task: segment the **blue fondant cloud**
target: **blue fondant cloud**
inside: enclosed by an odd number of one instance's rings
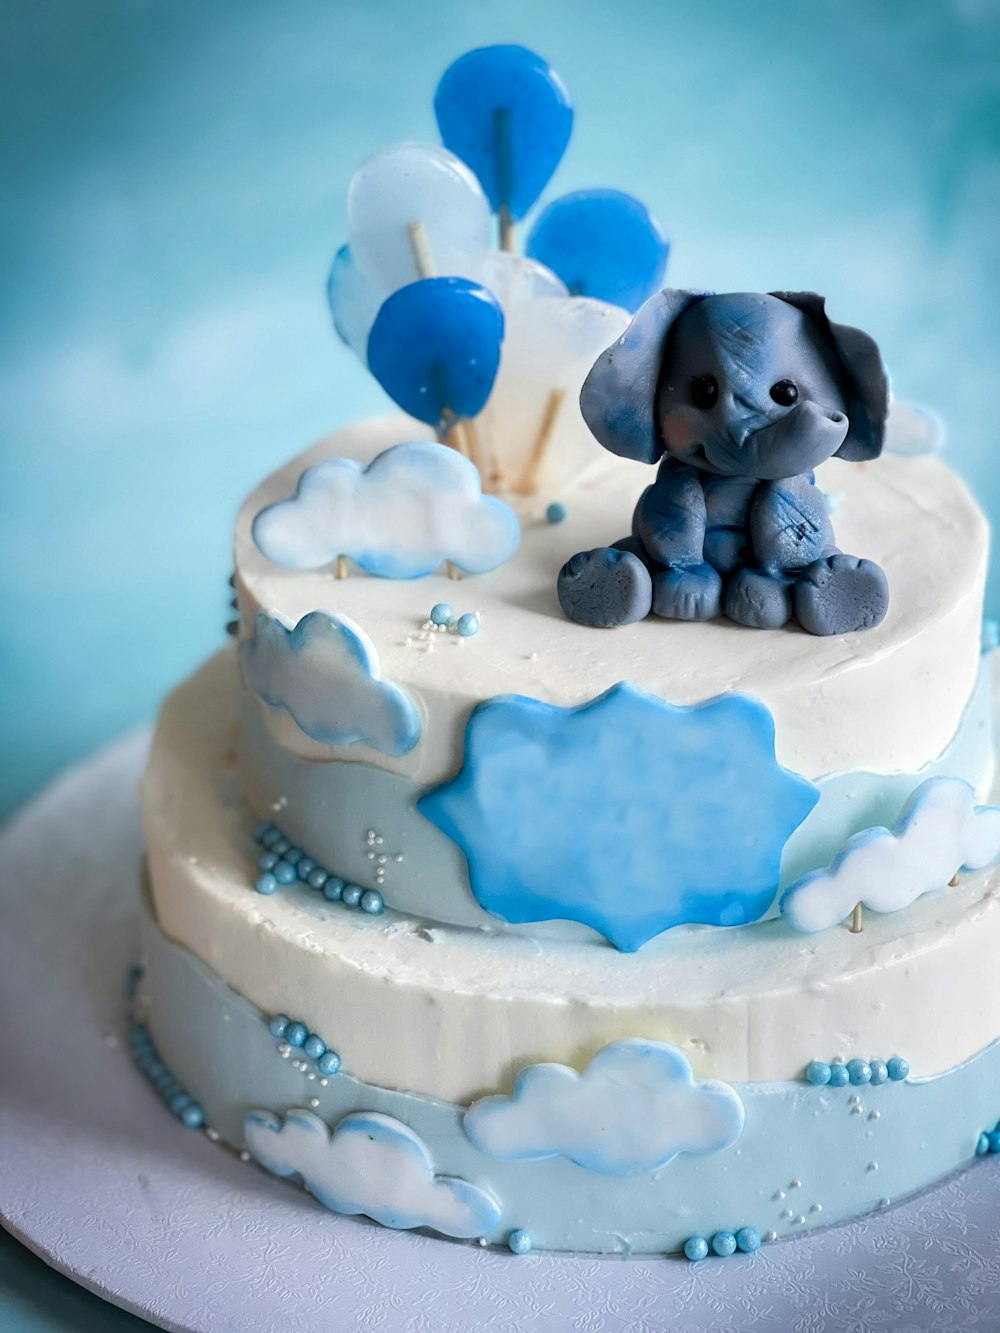
[[[241,644],[241,658],[245,683],[269,706],[286,709],[305,733],[325,745],[344,745],[361,742],[391,756],[409,753],[421,738],[421,721],[413,702],[401,688],[380,678],[376,650],[361,628],[347,618],[324,610],[308,613],[293,628],[278,618],[261,611],[256,618],[253,637]]]
[[[506,562],[517,549],[521,530],[514,511],[498,498],[483,494],[478,470],[457,451],[433,442],[407,442],[383,451],[366,467],[348,458],[330,458],[302,473],[295,496],[263,509],[254,520],[253,536],[261,552],[275,563],[297,569],[320,568],[344,554],[369,573],[387,578],[408,579],[430,574],[447,560],[469,573],[484,573]]]
[[[583,706],[562,708],[519,696],[501,696],[478,705],[467,723],[464,769],[451,781],[421,797],[417,809],[464,849],[474,895],[484,908],[510,923],[565,919],[583,922],[601,932],[620,950],[633,950],[669,927],[686,922],[741,926],[766,912],[777,890],[782,846],[819,799],[816,787],[775,762],[773,719],[763,703],[734,693],[693,707],[676,707],[623,682]]]
[[[502,1212],[494,1194],[459,1177],[435,1176],[431,1158],[423,1140],[403,1123],[379,1112],[358,1112],[347,1115],[332,1133],[321,1119],[308,1110],[291,1110],[283,1120],[264,1111],[251,1111],[244,1120],[244,1140],[253,1157],[268,1170],[280,1176],[300,1175],[307,1189],[329,1210],[350,1215],[363,1214],[389,1227],[407,1229],[426,1226],[452,1237],[475,1238],[493,1229]]]
[[[912,793],[892,830],[879,826],[852,835],[828,869],[810,872],[788,887],[779,903],[782,916],[796,931],[812,933],[839,923],[860,903],[874,912],[892,912],[908,906],[924,893],[943,888],[960,868],[978,869],[1000,857],[1000,808],[976,805],[973,787],[960,779],[940,775],[926,780]]]
[[[653,1041],[629,1039],[605,1047],[582,1074],[559,1064],[537,1064],[519,1072],[512,1096],[492,1096],[476,1102],[464,1115],[464,1128],[471,1141],[484,1153],[503,1161],[524,1161],[563,1156],[590,1170],[611,1175],[630,1175],[658,1170],[682,1152],[705,1154],[720,1150],[735,1142],[742,1130],[745,1112],[740,1098],[729,1085],[717,1081],[695,1082],[687,1058],[671,1046]]]

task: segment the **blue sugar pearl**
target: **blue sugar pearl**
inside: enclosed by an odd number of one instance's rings
[[[285,1014],[278,1014],[271,1018],[269,1025],[269,1030],[272,1036],[278,1039],[284,1038],[291,1020]]]
[[[735,1238],[737,1247],[742,1253],[753,1253],[761,1247],[761,1235],[755,1227],[743,1227],[737,1231]]]
[[[712,1237],[711,1246],[714,1252],[721,1257],[728,1257],[735,1253],[737,1246],[736,1236],[730,1231],[719,1231]]]
[[[883,1084],[888,1080],[889,1076],[887,1065],[884,1061],[876,1059],[869,1062],[871,1071],[870,1078],[872,1085],[879,1086]]]
[[[989,1135],[983,1131],[978,1137],[976,1148],[976,1155],[984,1155],[990,1151],[990,1144]]]
[[[989,1148],[990,1153],[1000,1153],[1000,1131],[993,1130],[988,1134]]]
[[[273,852],[266,852],[258,859],[258,867],[263,872],[268,872],[273,870],[274,866],[278,864],[279,859]]]
[[[326,1052],[326,1045],[322,1038],[311,1032],[303,1044],[303,1050],[305,1055],[312,1059],[317,1060]]]
[[[836,1087],[841,1087],[846,1085],[850,1081],[850,1077],[848,1069],[846,1065],[842,1063],[833,1063],[830,1067],[830,1085]]]
[[[563,522],[567,515],[566,506],[560,502],[554,502],[549,504],[545,512],[546,520],[551,524],[558,524]]]
[[[278,881],[273,873],[265,872],[257,879],[255,887],[258,892],[265,895],[270,895],[276,892],[279,886]]]
[[[296,867],[301,860],[304,854],[299,848],[293,847],[283,854],[283,859],[289,864]]]
[[[310,875],[316,867],[315,861],[306,856],[302,856],[296,864],[297,875],[300,880],[307,883]]]
[[[327,871],[321,867],[317,867],[309,873],[307,881],[310,887],[316,890],[322,890],[329,876]]]
[[[709,1245],[706,1239],[700,1236],[693,1236],[686,1241],[684,1245],[684,1253],[688,1260],[695,1262],[702,1260],[708,1256],[709,1250]]]
[[[185,1126],[189,1128],[200,1128],[204,1123],[205,1118],[204,1112],[201,1106],[195,1102],[191,1102],[184,1110],[181,1114],[181,1119]]]
[[[433,624],[447,626],[451,621],[453,614],[453,608],[448,604],[443,602],[434,605],[431,610],[430,615],[430,619]]]
[[[320,1073],[324,1075],[333,1075],[337,1073],[341,1066],[341,1060],[338,1053],[328,1050],[318,1059],[317,1065]]]
[[[270,849],[280,857],[286,852],[291,849],[291,844],[288,839],[284,838],[282,835],[277,840],[270,844]]]
[[[269,821],[264,821],[256,824],[253,834],[254,840],[258,842],[263,842],[265,838],[273,829],[273,825]]]
[[[523,1255],[529,1253],[532,1248],[532,1239],[530,1233],[523,1229],[517,1229],[510,1233],[507,1243],[511,1252],[516,1255]]]
[[[381,893],[376,890],[367,890],[362,896],[360,900],[361,909],[365,912],[372,915],[377,915],[382,913],[384,909],[384,901]]]
[[[806,1081],[813,1085],[820,1086],[830,1083],[831,1071],[829,1064],[818,1060],[812,1060],[806,1068],[805,1075]]]
[[[168,1107],[172,1113],[178,1116],[191,1104],[192,1099],[185,1093],[179,1092],[168,1099]]]
[[[463,637],[471,637],[478,633],[480,628],[480,621],[478,616],[474,613],[465,613],[457,619],[456,628],[458,634]]]
[[[294,883],[297,877],[295,867],[283,860],[279,860],[271,872],[274,878],[279,884],[288,885]]]
[[[262,836],[260,840],[265,847],[270,848],[282,838],[280,831],[272,826],[267,833]]]
[[[850,1082],[853,1085],[862,1085],[868,1083],[871,1077],[871,1067],[867,1061],[860,1059],[852,1059],[847,1066]]]
[[[285,1039],[290,1046],[298,1048],[303,1046],[309,1034],[308,1029],[300,1022],[296,1021],[289,1024],[285,1033]]]
[[[328,875],[324,883],[323,888],[324,896],[330,901],[336,901],[340,900],[346,887],[345,881],[337,876],[332,876]]]
[[[887,1063],[887,1070],[890,1080],[895,1081],[903,1081],[908,1077],[910,1070],[909,1062],[899,1056],[892,1056]]]
[[[357,907],[360,903],[365,891],[361,886],[352,883],[346,885],[343,889],[341,897],[345,905],[349,907]]]

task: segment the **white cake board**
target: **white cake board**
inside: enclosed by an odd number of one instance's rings
[[[829,1330],[982,1329],[1000,1328],[1000,1158],[981,1159],[929,1194],[868,1219],[765,1247],[757,1255],[692,1264],[677,1258],[608,1259],[534,1254],[521,1257],[389,1230],[329,1214],[302,1192],[243,1163],[171,1117],[131,1064],[124,1043],[124,976],[136,953],[135,907],[142,842],[135,789],[148,737],[129,737],[65,776],[16,818],[0,838],[0,1217],[12,1233],[47,1262],[98,1294],[164,1328],[202,1333],[376,1329],[409,1333],[487,1330],[492,1333],[707,1330],[825,1333]]]

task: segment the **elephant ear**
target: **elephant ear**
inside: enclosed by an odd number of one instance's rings
[[[808,315],[828,338],[838,357],[844,373],[849,425],[848,433],[836,456],[851,461],[863,461],[877,458],[882,449],[889,406],[889,386],[888,375],[877,344],[869,335],[856,328],[831,321],[825,312],[825,298],[810,292],[774,292],[770,294],[795,306]]]
[[[681,314],[709,293],[666,289],[647,300],[639,309],[620,339],[600,355],[584,382],[580,396],[581,412],[592,433],[606,449],[625,458],[650,463],[658,461],[664,450],[655,412],[655,403],[664,349],[671,327]]]

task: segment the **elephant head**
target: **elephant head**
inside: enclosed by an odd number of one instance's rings
[[[881,452],[888,407],[888,380],[877,345],[866,333],[828,320],[823,298],[811,293],[731,294],[726,296],[666,289],[644,303],[621,339],[601,356],[586,379],[580,397],[582,413],[599,443],[618,455],[653,463],[664,454],[713,474],[775,480],[807,473],[833,455],[852,460],[872,459]]]

